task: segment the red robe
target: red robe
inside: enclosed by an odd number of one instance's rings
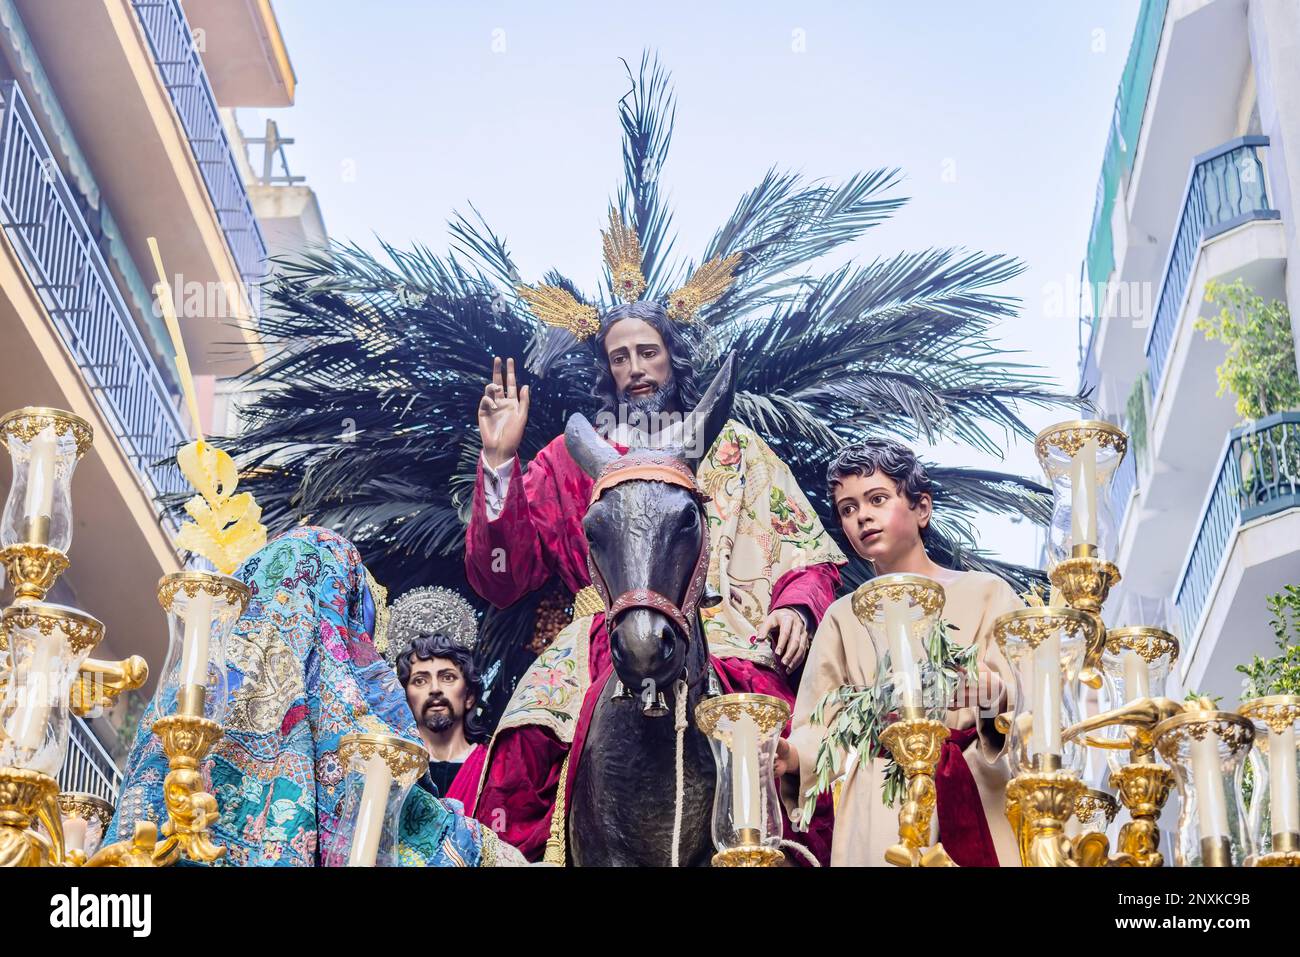
[[[574,593],[591,584],[587,567],[588,546],[582,524],[594,482],[569,455],[561,435],[540,451],[524,472],[516,457],[502,511],[495,521],[488,521],[483,472],[480,460],[470,522],[466,535],[466,573],[472,588],[499,608],[508,606],[556,575]],[[523,726],[499,731],[473,814],[532,860],[540,859],[548,836],[561,767],[569,748],[544,727]],[[814,630],[832,601],[840,577],[836,565],[820,562],[787,572],[773,585],[770,611],[783,607],[807,609]],[[738,656],[712,659],[726,692],[748,691],[778,696],[794,707],[795,694],[785,673]],[[612,667],[602,613],[593,620],[589,661],[591,684],[573,740],[580,754],[593,699],[599,693]],[[796,835],[785,820],[786,836],[806,843],[823,863],[829,859],[830,817],[829,813],[818,815],[824,825]],[[576,772],[576,762],[570,762],[570,780]]]

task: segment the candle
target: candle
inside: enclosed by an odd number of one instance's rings
[[[1288,724],[1279,732],[1270,733],[1268,741],[1269,753],[1271,830],[1274,835],[1294,834],[1300,832],[1299,795],[1297,789],[1297,775],[1296,742],[1294,724]]]
[[[1032,665],[1033,679],[1031,699],[1033,716],[1031,738],[1032,756],[1049,755],[1059,756],[1062,750],[1060,712],[1061,707],[1060,642],[1059,632],[1055,631],[1042,640],[1032,653]]]
[[[884,625],[896,692],[904,708],[921,708],[921,685],[919,672],[911,641],[908,608],[902,600],[885,600],[884,605]]]
[[[1123,666],[1125,697],[1125,703],[1150,696],[1149,670],[1147,663],[1143,657],[1134,650],[1130,649],[1124,649],[1121,655]]]
[[[47,719],[53,698],[53,687],[58,656],[57,637],[41,637],[36,639],[27,667],[24,699],[12,719],[11,727],[6,728],[6,733],[15,743],[18,748],[36,751],[44,744]]]
[[[24,506],[24,514],[27,524],[27,537],[32,542],[42,544],[48,539],[49,523],[53,513],[53,500],[58,442],[52,426],[47,426],[34,438],[29,449],[30,457]]]
[[[87,830],[87,820],[77,816],[70,816],[62,818],[65,851],[85,851],[85,845]]]
[[[1073,547],[1097,544],[1097,485],[1096,470],[1098,446],[1096,438],[1088,438],[1071,462],[1071,539]]]
[[[389,794],[393,779],[387,764],[380,755],[375,755],[366,762],[364,774],[364,785],[354,826],[348,863],[350,867],[375,867],[386,813]]]
[[[760,788],[758,761],[758,729],[754,719],[747,714],[742,714],[736,721],[732,729],[732,745],[733,829],[738,833],[747,830],[757,831],[760,826],[759,798]]]
[[[189,600],[185,611],[180,688],[192,685],[206,688],[208,681],[208,653],[212,619],[212,596],[201,590]]]
[[[1208,730],[1201,739],[1192,739],[1190,757],[1195,790],[1201,841],[1212,838],[1221,840],[1228,838],[1228,825],[1217,735]]]

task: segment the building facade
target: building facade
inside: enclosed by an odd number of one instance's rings
[[[1115,481],[1111,505],[1118,527],[1117,563],[1125,577],[1106,605],[1108,625],[1149,624],[1167,628],[1179,637],[1182,653],[1174,668],[1172,694],[1190,690],[1222,696],[1234,708],[1241,690],[1236,665],[1276,653],[1265,599],[1287,584],[1300,584],[1300,411],[1283,409],[1243,424],[1231,393],[1219,394],[1216,371],[1227,349],[1195,328],[1197,319],[1217,314],[1220,307],[1206,300],[1207,283],[1242,281],[1261,297],[1288,304],[1293,328],[1300,319],[1300,241],[1295,206],[1300,199],[1300,73],[1293,58],[1300,47],[1300,5],[1288,0],[1143,0],[1107,143],[1083,275],[1081,387],[1090,391],[1101,417],[1121,424],[1131,436],[1130,451]],[[1276,343],[1295,362],[1295,343]]]
[[[92,423],[95,443],[79,465],[72,485],[75,527],[69,568],[47,600],[74,605],[104,621],[107,635],[95,656],[114,660],[138,653],[157,669],[166,651],[166,623],[154,596],[159,578],[183,566],[158,497],[188,490],[184,478],[166,460],[195,433],[184,409],[173,351],[152,291],[157,276],[146,240],[156,236],[180,316],[180,325],[198,388],[205,435],[224,428],[220,383],[258,362],[256,289],[267,271],[268,229],[281,237],[293,209],[308,231],[324,232],[313,195],[298,183],[295,198],[279,196],[254,178],[232,110],[238,107],[276,108],[292,105],[296,80],[269,0],[106,0],[0,0],[0,329],[0,410],[32,405],[66,408]],[[116,722],[101,717],[77,724],[62,787],[111,794],[115,784]]]

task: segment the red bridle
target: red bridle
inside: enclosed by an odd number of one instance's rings
[[[685,599],[680,607],[663,595],[649,588],[628,589],[611,601],[608,587],[588,550],[587,562],[590,576],[606,607],[606,630],[612,629],[618,616],[626,611],[641,608],[657,611],[671,619],[688,641],[693,633],[693,621],[704,590],[709,561],[710,547],[706,514],[702,519],[701,547],[687,588]],[[610,462],[601,472],[594,484],[588,506],[594,504],[606,490],[630,481],[659,481],[686,489],[701,507],[711,499],[696,483],[694,475],[685,463],[673,456],[639,451]]]

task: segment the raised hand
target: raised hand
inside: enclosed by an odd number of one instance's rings
[[[521,443],[529,409],[529,386],[517,389],[514,358],[508,359],[504,367],[501,358],[497,357],[494,361],[491,380],[486,386],[478,410],[478,421],[485,461],[490,467],[497,468],[515,456]]]

